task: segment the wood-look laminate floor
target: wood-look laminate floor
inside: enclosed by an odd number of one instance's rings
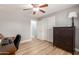
[[[38,40],[35,39],[30,42],[27,42],[22,44],[21,43],[19,49],[16,53],[16,55],[70,55],[72,54],[68,52],[56,47],[53,47],[52,43],[46,41]]]

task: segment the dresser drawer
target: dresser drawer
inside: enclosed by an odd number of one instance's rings
[[[70,42],[74,41],[72,39],[74,38],[72,37],[67,36],[55,35],[54,38],[56,41],[61,41]]]
[[[66,43],[62,41],[55,41],[54,45],[58,47],[67,51],[68,51],[72,52],[73,50],[73,45],[68,43]]]
[[[72,41],[68,42],[64,40],[55,40],[54,43],[60,44],[61,46],[61,44],[65,46],[66,46],[66,45],[71,47],[72,45],[73,47],[73,42]]]

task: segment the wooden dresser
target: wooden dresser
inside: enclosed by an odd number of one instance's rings
[[[55,46],[65,50],[73,54],[74,54],[75,50],[75,27],[54,27],[53,30],[53,35],[54,33],[53,40],[53,46]]]

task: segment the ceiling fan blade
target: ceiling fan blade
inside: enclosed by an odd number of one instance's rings
[[[49,6],[47,5],[49,4],[46,4],[39,6],[41,8]]]
[[[37,12],[33,11],[33,15],[37,14],[35,13]]]
[[[44,13],[45,13],[45,11],[40,9],[41,12]]]
[[[29,8],[27,9],[22,9],[25,10],[29,10],[33,8]]]
[[[30,4],[34,7],[38,7],[34,4]]]

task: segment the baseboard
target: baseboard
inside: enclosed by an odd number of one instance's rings
[[[46,41],[53,43],[53,41],[47,40]]]
[[[79,52],[79,49],[77,48],[74,49],[76,50],[74,51]]]
[[[28,42],[33,40],[31,39],[27,39],[29,40],[24,40],[20,42],[23,43]]]

